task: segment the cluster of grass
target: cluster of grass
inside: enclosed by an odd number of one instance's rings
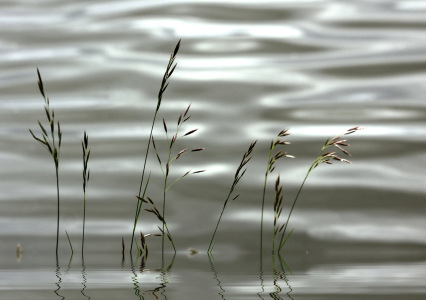
[[[144,199],[146,194],[149,182],[150,176],[148,178],[145,183],[142,195],[142,188],[144,184],[145,173],[148,156],[153,135],[153,130],[157,116],[158,112],[160,108],[164,92],[165,92],[169,84],[168,80],[171,76],[176,68],[177,64],[174,64],[175,59],[180,47],[180,39],[170,57],[166,70],[163,76],[160,88],[157,99],[157,105],[154,114],[153,118],[145,156],[142,173],[137,201],[135,213],[134,224],[132,234],[130,252],[131,254],[132,252],[134,242],[137,243],[134,239],[135,232],[141,211],[143,202],[142,199]]]
[[[44,107],[50,130],[50,134],[45,128],[39,120],[38,123],[41,130],[41,138],[36,136],[30,128],[29,130],[33,138],[44,146],[48,150],[54,161],[56,177],[57,197],[57,225],[56,248],[56,258],[58,258],[59,229],[60,227],[60,204],[59,181],[59,167],[60,149],[62,141],[62,133],[59,121],[57,121],[55,127],[55,117],[54,110],[50,108],[50,101],[45,92],[44,86],[39,69],[37,67],[38,85],[40,92],[44,99],[45,105]],[[83,226],[82,249],[82,253],[84,253],[84,240],[85,228],[86,206],[86,187],[89,180],[90,172],[88,169],[88,163],[90,155],[90,149],[88,149],[88,136],[85,130],[84,133],[82,142],[83,156],[83,191],[84,195],[83,200]],[[67,231],[65,231],[72,253],[74,252],[70,238]]]
[[[169,240],[176,255],[176,247],[166,221],[166,198],[168,190],[181,179],[191,174],[198,174],[206,170],[192,171],[190,170],[174,179],[170,178],[170,170],[174,163],[183,155],[204,150],[204,148],[185,148],[178,151],[174,150],[179,140],[196,132],[199,129],[192,129],[181,135],[181,128],[190,118],[190,105],[179,115],[174,132],[170,133],[166,120],[162,118],[162,123],[166,137],[167,149],[165,158],[160,157],[161,152],[153,137],[153,131],[164,94],[169,84],[168,80],[172,75],[176,67],[175,59],[180,49],[180,39],[171,55],[161,82],[146,150],[137,200],[130,247],[130,254],[135,244],[139,253],[145,261],[148,256],[148,248],[145,237],[154,236],[162,236],[162,253],[164,258],[165,244],[165,236]],[[336,152],[326,151],[329,147],[335,147],[345,155],[350,156],[349,152],[343,148],[350,145],[338,135],[328,139],[311,165],[288,211],[287,218],[283,222],[281,217],[284,207],[283,187],[278,174],[275,184],[274,212],[272,246],[272,253],[280,252],[289,238],[294,228],[287,232],[288,225],[295,206],[307,179],[313,170],[321,164],[332,164],[332,161],[351,163],[349,160],[339,157]],[[59,121],[55,127],[54,111],[50,107],[49,99],[46,95],[40,73],[37,68],[39,89],[45,101],[45,110],[50,130],[50,134],[39,121],[42,137],[38,137],[30,130],[31,135],[47,149],[53,158],[56,172],[57,194],[57,231],[56,252],[58,256],[59,222],[59,156],[62,137]],[[291,144],[284,139],[291,134],[286,130],[281,130],[270,144],[264,181],[261,206],[260,239],[260,252],[262,256],[264,214],[268,177],[276,169],[278,160],[282,158],[295,158],[284,151],[275,149]],[[163,176],[163,196],[161,210],[157,208],[153,200],[146,195],[148,190],[151,172],[145,181],[146,167],[151,144],[152,144]],[[235,172],[232,184],[225,199],[222,209],[211,239],[207,252],[211,254],[215,245],[217,232],[224,212],[232,197],[232,201],[238,198],[239,194],[234,196],[234,191],[247,170],[247,166],[252,157],[252,153],[258,141],[254,141],[249,146]],[[156,216],[161,223],[158,227],[161,234],[146,234],[140,233],[140,247],[135,235],[138,221],[141,214],[143,202],[150,207],[144,210]],[[90,175],[88,164],[90,153],[88,146],[88,137],[85,131],[82,142],[83,156],[83,226],[82,253],[84,253],[84,245],[86,210],[86,189]],[[343,135],[349,135],[361,129],[357,126],[347,130]],[[122,239],[123,259],[125,246],[124,239]],[[70,239],[67,233],[70,246],[73,251]],[[276,251],[276,242],[278,242],[278,248]]]

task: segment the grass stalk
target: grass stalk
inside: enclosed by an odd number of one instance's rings
[[[65,231],[66,233],[67,238],[69,242],[70,247],[72,252],[72,256],[74,252],[72,245],[69,235],[67,231]]]
[[[219,226],[221,220],[225,209],[229,200],[230,197],[233,191],[233,188],[231,188],[225,201],[220,215],[214,231],[213,234],[211,241],[209,245],[208,252],[209,256],[211,254],[214,247],[216,241],[214,239]]]
[[[124,237],[122,237],[122,265],[124,265],[125,257],[125,246]]]
[[[82,141],[83,161],[83,192],[84,196],[83,198],[84,202],[83,209],[83,223],[82,244],[82,256],[84,255],[84,251],[85,231],[86,208],[86,188],[89,181],[90,175],[90,170],[88,170],[88,163],[90,155],[90,149],[88,149],[88,136],[85,130],[84,132],[84,136]]]
[[[348,147],[347,140],[343,139],[340,141],[341,135],[337,135],[331,139],[328,138],[314,161],[309,168],[305,177],[299,189],[293,202],[286,221],[283,226],[283,229],[281,235],[278,252],[280,252],[288,239],[293,232],[294,228],[286,236],[286,231],[294,208],[304,186],[307,179],[312,171],[322,163],[332,164],[332,160],[334,160],[351,164],[351,161],[342,158],[337,155],[336,156],[336,152],[323,152],[328,148],[334,146],[343,153],[348,156],[352,155],[346,150],[342,147]],[[348,135],[354,133],[362,128],[358,127],[354,127],[347,130],[343,135]]]
[[[141,196],[145,173],[147,160],[151,142],[153,130],[157,115],[160,108],[164,92],[168,86],[168,80],[171,76],[175,69],[177,64],[174,64],[174,61],[179,50],[181,40],[179,40],[169,60],[165,73],[164,73],[160,89],[158,95],[157,101],[157,105],[152,122],[147,148],[145,155],[144,163],[143,168],[140,185],[138,196],[138,198],[144,198],[148,186],[149,180],[145,184],[144,192]],[[132,234],[130,252],[132,252],[134,237],[137,224],[142,207],[142,202],[138,200],[136,209],[133,230]]]
[[[58,249],[59,233],[60,215],[60,207],[59,188],[59,171],[58,166],[55,162],[56,185],[57,191],[57,226],[56,245],[56,256],[58,256]]]
[[[236,173],[235,173],[233,182],[224,203],[222,210],[211,239],[207,252],[209,254],[211,254],[214,247],[215,241],[215,236],[219,226],[222,217],[226,207],[233,192],[235,188],[240,180],[244,175],[247,169],[243,167],[251,160],[251,154],[257,142],[257,140],[253,142],[252,142],[249,147],[248,149],[244,154],[239,166],[238,167]],[[237,194],[232,200],[238,199],[239,195],[240,194]]]
[[[170,236],[170,241],[174,250],[175,254],[176,253],[176,249],[174,243],[167,226],[164,217],[165,217],[166,205],[166,193],[167,179],[167,175],[164,179],[163,201],[162,210],[163,217],[162,230],[163,233],[162,238],[162,255],[164,255],[164,242],[165,238],[164,237],[164,233],[165,227],[166,227],[168,235]]]
[[[54,110],[50,108],[50,102],[48,97],[46,96],[42,79],[38,68],[37,67],[38,82],[38,86],[41,93],[44,99],[45,103],[44,107],[50,130],[50,137],[44,126],[38,121],[39,126],[42,132],[42,139],[36,136],[30,128],[29,130],[32,136],[35,140],[39,142],[48,150],[51,155],[54,162],[55,168],[56,179],[57,195],[57,227],[56,250],[56,257],[58,257],[59,228],[60,220],[60,209],[59,186],[59,164],[60,150],[62,138],[62,134],[59,121],[58,121],[55,129],[55,121]],[[55,133],[57,136],[57,141],[55,141]]]

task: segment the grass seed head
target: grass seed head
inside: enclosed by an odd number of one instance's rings
[[[167,133],[167,128],[166,123],[164,117],[163,120],[163,126],[166,133]]]
[[[182,150],[178,152],[178,153],[175,158],[176,159],[177,159],[189,149],[187,148],[186,148]]]
[[[195,129],[193,130],[192,130],[184,134],[184,136],[187,136],[197,131],[199,129]]]
[[[185,118],[188,113],[191,106],[191,104],[189,104],[186,110],[187,111],[185,111],[183,116],[184,116]]]

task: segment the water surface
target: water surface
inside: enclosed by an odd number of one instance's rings
[[[426,5],[421,1],[182,1],[45,1],[30,4],[26,1],[3,1],[0,5],[0,285],[1,299],[114,299],[118,297],[190,299],[358,299],[361,295],[370,299],[423,299],[424,294],[426,228],[425,203],[426,61]],[[173,179],[190,170],[207,170],[187,177],[171,188],[167,196],[167,221],[179,251],[169,269],[173,254],[167,253],[164,267],[161,262],[161,238],[148,239],[151,255],[145,263],[121,257],[121,237],[125,238],[128,250],[147,139],[161,81],[169,56],[178,40],[183,39],[177,60],[178,64],[165,94],[154,132],[161,155],[168,149],[161,119],[173,130],[179,116],[191,102],[191,117],[181,131],[198,128],[197,132],[179,141],[178,149],[205,147],[205,151],[182,156],[170,170]],[[286,213],[308,168],[325,140],[354,126],[363,126],[364,130],[348,137],[353,164],[320,165],[308,180],[289,225],[296,228],[282,254],[284,264],[270,256],[273,215],[273,183],[280,172],[284,188]],[[44,122],[43,100],[37,88],[36,66],[40,69],[46,90],[63,132],[60,162],[61,222],[59,261],[55,260],[56,212],[55,172],[51,157],[29,134],[28,127],[38,133],[37,120]],[[269,144],[279,131],[289,128],[291,143],[285,150],[297,158],[280,161],[268,184],[262,261],[259,256],[260,205]],[[205,253],[235,171],[250,142],[259,140],[248,169],[237,189],[241,196],[227,207],[217,238],[213,264]],[[82,205],[81,140],[87,129],[91,151],[84,264],[81,258]],[[160,205],[162,197],[162,174],[154,154],[147,161],[151,179],[148,195]],[[158,233],[156,218],[144,214],[137,228],[145,233]],[[70,252],[65,230],[69,233],[76,251],[70,263]],[[24,251],[18,262],[15,255],[18,242]],[[191,257],[189,247],[200,251]]]

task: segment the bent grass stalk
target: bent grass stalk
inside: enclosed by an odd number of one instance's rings
[[[252,142],[249,147],[247,151],[245,152],[241,161],[234,176],[234,180],[232,185],[228,193],[227,197],[225,201],[219,218],[216,226],[210,243],[207,252],[209,254],[211,254],[214,247],[215,241],[215,236],[222,217],[225,209],[234,190],[236,186],[240,180],[244,175],[247,169],[246,167],[242,172],[242,170],[247,163],[251,160],[251,156],[250,156],[257,142],[257,140],[253,142]],[[239,195],[239,194],[232,199],[233,200],[238,199]]]
[[[280,252],[286,242],[290,236],[294,229],[293,228],[286,237],[286,232],[289,221],[294,208],[306,181],[311,172],[322,163],[332,164],[332,160],[336,160],[341,162],[345,162],[351,164],[351,162],[336,155],[336,152],[324,152],[328,147],[334,146],[346,155],[351,157],[351,154],[346,150],[341,147],[348,147],[347,140],[338,140],[342,137],[339,134],[331,139],[328,138],[319,153],[319,154],[309,168],[305,177],[297,193],[290,210],[286,221],[283,228],[279,244],[278,252]],[[362,129],[359,126],[348,129],[343,135],[348,135]]]
[[[179,139],[192,134],[199,129],[194,129],[187,132],[181,136],[178,135],[182,125],[192,116],[188,115],[191,104],[187,107],[184,113],[180,114],[177,123],[176,131],[169,143],[168,131],[166,122],[163,117],[163,124],[164,130],[166,134],[167,143],[169,144],[167,158],[164,167],[157,148],[155,141],[153,136],[152,138],[152,142],[163,176],[164,180],[163,191],[163,200],[162,213],[161,217],[163,225],[162,226],[163,237],[162,238],[162,253],[164,253],[164,234],[166,229],[167,235],[172,245],[176,254],[176,249],[172,238],[170,232],[168,228],[165,220],[166,206],[166,196],[167,192],[171,187],[181,179],[191,173],[191,171],[188,171],[179,177],[174,181],[170,184],[168,184],[170,169],[173,163],[182,156],[190,152],[196,152],[204,150],[204,148],[196,148],[189,151],[188,152],[188,148],[180,150],[173,158],[172,155],[173,149],[176,143]],[[204,172],[204,170],[192,172],[192,174]]]
[[[65,231],[66,233],[67,238],[69,242],[70,248],[72,252],[71,256],[72,255],[74,254],[74,252],[71,241],[69,235],[67,231]]]
[[[89,181],[90,175],[90,170],[88,170],[88,163],[90,155],[90,149],[88,149],[88,136],[85,130],[84,132],[84,136],[82,141],[83,161],[83,191],[84,195],[83,220],[83,224],[82,245],[82,257],[84,254],[84,250],[85,232],[85,228],[86,208],[86,188]]]
[[[283,157],[292,158],[295,156],[289,155],[285,152],[279,151],[273,156],[273,152],[276,146],[281,145],[287,145],[291,143],[279,138],[281,138],[289,135],[288,130],[282,130],[276,137],[275,139],[271,141],[268,157],[268,162],[265,174],[263,190],[262,202],[261,217],[260,243],[260,254],[262,257],[263,235],[263,228],[264,210],[266,187],[268,176],[271,173],[275,170],[275,162]]]
[[[38,86],[41,93],[44,99],[45,103],[44,107],[49,125],[50,129],[50,137],[42,124],[38,121],[39,126],[42,132],[42,138],[38,138],[30,128],[29,130],[33,138],[39,142],[48,150],[52,157],[55,165],[56,176],[57,196],[57,227],[56,250],[56,257],[58,257],[59,226],[60,203],[59,192],[59,176],[58,172],[59,168],[59,164],[60,150],[62,138],[62,134],[59,121],[57,123],[57,133],[55,131],[55,125],[54,110],[50,109],[50,105],[49,98],[45,95],[44,87],[40,73],[37,67],[38,82]],[[55,141],[55,132],[57,135],[58,141]]]
[[[165,91],[168,86],[168,80],[171,76],[175,69],[177,65],[173,63],[179,50],[181,40],[179,40],[169,60],[165,73],[164,73],[160,89],[158,94],[158,98],[157,105],[154,115],[151,127],[150,134],[148,141],[147,149],[145,154],[145,158],[143,168],[140,185],[136,210],[135,213],[134,225],[133,229],[131,242],[130,253],[132,253],[133,244],[135,232],[142,206],[142,202],[138,199],[144,198],[147,188],[149,182],[149,178],[146,183],[143,193],[141,197],[143,183],[147,160],[151,142],[153,129],[156,119],[162,100],[163,95]]]

